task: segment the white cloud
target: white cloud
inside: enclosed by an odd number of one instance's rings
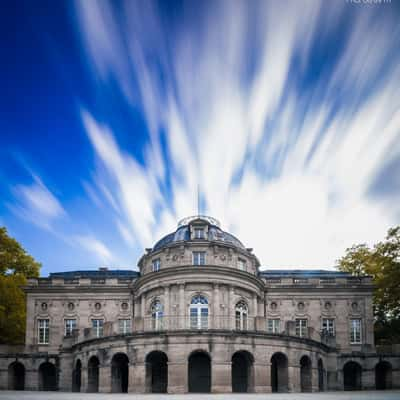
[[[142,247],[149,247],[163,234],[173,229],[177,219],[196,212],[196,189],[199,182],[207,204],[207,212],[222,220],[223,225],[254,249],[264,265],[291,266],[331,266],[352,243],[379,241],[390,226],[398,222],[395,217],[400,211],[399,204],[376,197],[367,197],[368,190],[386,163],[400,156],[400,97],[398,87],[400,71],[395,45],[394,20],[388,19],[383,24],[372,9],[364,6],[351,15],[352,23],[337,60],[321,69],[319,79],[305,89],[298,89],[296,85],[303,77],[315,43],[319,44],[333,35],[350,10],[345,1],[326,4],[314,1],[291,2],[283,6],[274,2],[255,3],[252,10],[245,2],[217,3],[198,25],[178,24],[173,32],[162,29],[164,25],[153,3],[143,7],[135,2],[128,2],[124,11],[125,19],[118,19],[110,3],[94,2],[77,2],[84,47],[96,74],[105,84],[113,75],[132,107],[141,107],[150,135],[148,145],[142,150],[146,160],[143,166],[117,145],[111,124],[97,122],[94,111],[82,111],[83,121],[98,158],[108,175],[98,174],[98,186],[117,212],[116,224],[126,243],[133,243],[135,237]],[[172,200],[162,190],[165,175],[169,178]],[[161,155],[161,134],[166,134],[166,160]],[[160,67],[165,80],[160,82]]]
[[[81,247],[92,254],[92,256],[100,262],[106,264],[112,262],[113,256],[111,252],[105,244],[101,241],[92,235],[78,235],[73,238],[74,242]]]
[[[66,212],[58,200],[44,184],[38,176],[33,176],[33,183],[26,185],[17,185],[13,188],[15,203],[11,207],[16,214],[25,219],[39,226],[51,230],[53,222],[62,217],[66,216]]]

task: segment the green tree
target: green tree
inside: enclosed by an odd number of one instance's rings
[[[0,343],[9,344],[20,344],[24,342],[26,317],[26,309],[25,294],[21,287],[25,284],[28,277],[39,277],[40,263],[36,262],[23,248],[15,239],[9,236],[5,227],[1,227],[0,230]]]
[[[390,342],[400,342],[400,226],[393,228],[389,229],[385,240],[376,244],[371,248],[365,244],[355,245],[347,249],[345,255],[338,261],[340,270],[348,272],[354,275],[359,275],[366,274],[371,276],[375,285],[374,296],[374,311],[376,320],[375,327],[375,331],[377,343]]]

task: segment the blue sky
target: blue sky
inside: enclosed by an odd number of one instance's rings
[[[3,1],[0,21],[2,58],[0,80],[0,221],[43,266],[42,275],[55,271],[104,267],[134,268],[141,253],[163,235],[175,229],[179,219],[197,212],[197,186],[201,187],[201,211],[219,219],[223,226],[255,251],[264,267],[331,267],[352,243],[373,243],[383,238],[387,229],[400,223],[400,2],[336,1],[163,1],[42,1]]]

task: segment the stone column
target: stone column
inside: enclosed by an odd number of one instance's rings
[[[299,365],[290,365],[292,366],[288,366],[288,391],[291,392],[299,392],[301,391],[300,378],[300,369]]]
[[[99,368],[99,392],[102,393],[110,393],[111,391],[111,366],[107,364],[105,365],[100,365]]]
[[[271,392],[271,383],[270,378],[271,374],[270,369],[270,363],[259,362],[255,362],[253,368],[254,366],[254,387],[253,391],[256,393],[264,393]]]
[[[253,318],[249,327],[251,330],[255,330],[256,328],[256,320],[258,313],[258,305],[257,296],[254,292],[253,297]]]
[[[232,367],[231,362],[212,361],[212,367],[211,371],[212,375],[211,380],[212,384],[211,393],[228,393],[232,392],[232,380],[231,373]]]
[[[145,393],[146,391],[145,379],[146,377],[146,367],[145,362],[141,362],[131,366],[130,367],[129,375],[130,375],[129,385],[128,391],[134,393]]]
[[[81,372],[81,392],[86,393],[88,388],[88,372],[87,368],[82,365]]]
[[[141,313],[143,330],[148,330],[148,328],[146,318],[146,298],[144,292],[141,296]]]
[[[400,387],[400,369],[394,370],[396,369],[392,370],[392,389],[399,389]]]
[[[26,369],[25,374],[25,390],[28,390],[35,391],[39,390],[39,373],[37,369]]]
[[[220,305],[219,296],[219,287],[217,283],[216,282],[213,286],[213,324],[212,328],[217,329],[219,328],[219,321],[220,317],[219,312],[219,303]]]
[[[9,389],[8,384],[8,369],[3,369],[1,370],[0,371],[0,390],[5,390]],[[10,361],[9,364],[11,363]]]
[[[318,392],[319,390],[319,373],[318,368],[317,368],[313,366],[311,370],[311,374],[312,374],[311,378],[312,392]]]
[[[180,283],[179,286],[179,313],[178,313],[180,321],[179,327],[182,329],[185,329],[186,327],[186,317],[185,319],[186,313],[185,306],[184,291],[184,287],[185,287],[184,283]]]
[[[188,384],[187,380],[188,376],[188,364],[187,360],[183,360],[179,361],[168,361],[168,384],[167,389],[168,393],[176,394],[179,393],[184,393],[188,392]]]
[[[235,304],[233,304],[234,302],[234,288],[233,286],[229,286],[228,306],[229,324],[229,329],[234,330],[235,328]]]
[[[375,385],[375,371],[374,369],[370,369],[366,370],[362,369],[361,382],[361,386],[362,390],[374,390],[376,386]]]
[[[130,361],[128,368],[128,393],[135,391],[133,390],[134,378],[134,363],[133,365]]]
[[[163,328],[165,329],[169,329],[169,323],[171,318],[170,307],[170,289],[168,285],[164,287],[164,324]]]
[[[72,390],[72,382],[73,368],[73,364],[72,355],[64,353],[60,354],[59,378],[58,387],[60,391],[71,392]]]

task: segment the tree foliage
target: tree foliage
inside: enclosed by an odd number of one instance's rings
[[[28,277],[39,277],[40,263],[36,262],[23,248],[15,239],[9,236],[5,227],[1,227],[0,230],[0,343],[9,344],[19,344],[24,342],[26,318],[26,306],[25,295],[22,289]]]
[[[371,248],[365,244],[355,245],[347,249],[345,254],[339,261],[339,269],[343,271],[349,272],[354,275],[361,275],[366,274],[372,276],[373,282],[375,286],[374,295],[374,311],[376,319],[375,330],[378,340],[381,338],[391,342],[400,339],[400,226],[389,229],[385,240],[376,244]]]

